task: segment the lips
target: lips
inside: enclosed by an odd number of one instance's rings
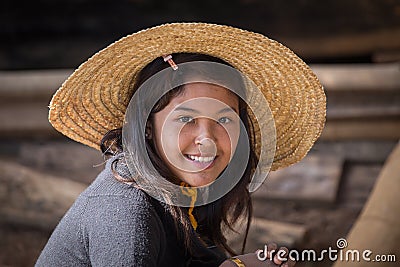
[[[211,155],[205,155],[201,156],[201,154],[194,155],[192,154],[185,154],[185,158],[191,163],[194,164],[196,171],[200,171],[209,169],[213,167],[215,163],[215,161],[218,157],[219,156]]]
[[[213,161],[216,157],[217,156],[199,156],[191,155],[187,154],[186,157],[191,160],[197,162],[205,163],[209,163]]]

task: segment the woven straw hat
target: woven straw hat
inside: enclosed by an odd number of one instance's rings
[[[54,128],[70,138],[99,150],[100,139],[110,130],[122,127],[126,108],[133,94],[132,85],[139,71],[154,59],[163,55],[182,52],[206,54],[223,59],[251,79],[262,92],[267,100],[274,118],[276,130],[276,151],[271,171],[296,163],[305,156],[322,131],[325,120],[326,101],[322,86],[313,72],[301,59],[285,46],[260,34],[228,26],[202,23],[171,23],[143,30],[119,40],[94,55],[81,65],[62,85],[54,95],[50,103],[49,120]]]

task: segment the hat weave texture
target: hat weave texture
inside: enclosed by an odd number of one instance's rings
[[[140,70],[156,58],[168,54],[184,52],[206,54],[223,59],[252,80],[268,101],[274,119],[276,130],[276,149],[271,171],[296,163],[305,156],[321,133],[325,122],[326,102],[324,91],[322,86],[314,73],[298,56],[285,46],[260,34],[228,26],[203,23],[171,23],[143,30],[120,39],[94,55],[81,65],[62,85],[54,95],[50,103],[49,120],[54,128],[70,138],[99,150],[100,141],[109,130],[122,127],[126,108],[133,94],[133,85]],[[251,140],[259,144],[262,140]]]

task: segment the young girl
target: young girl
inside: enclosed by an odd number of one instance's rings
[[[248,219],[242,250],[243,254],[252,215],[251,193],[259,187],[269,170],[275,170],[292,164],[303,158],[320,134],[325,120],[325,97],[322,88],[314,74],[297,56],[284,46],[261,35],[226,26],[200,23],[174,23],[151,28],[121,39],[95,55],[77,69],[55,94],[50,105],[50,121],[57,130],[77,141],[101,150],[109,159],[104,169],[90,186],[82,193],[54,231],[37,262],[37,266],[264,266],[295,265],[292,261],[283,259],[288,252],[284,247],[281,256],[268,253],[268,260],[260,261],[255,252],[239,256],[229,247],[224,235],[242,215]],[[276,244],[268,248],[276,250]]]

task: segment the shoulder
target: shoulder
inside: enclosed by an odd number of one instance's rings
[[[79,222],[82,232],[89,233],[98,232],[100,228],[115,228],[118,226],[121,231],[127,231],[144,230],[143,228],[153,227],[156,230],[162,232],[164,228],[162,214],[158,209],[159,203],[143,191],[135,187],[117,180],[111,170],[111,163],[118,157],[114,157],[108,160],[104,169],[93,182],[78,198],[65,217],[71,217],[74,221]]]
[[[162,218],[147,195],[142,191],[136,188],[127,186],[124,193],[110,193],[90,195],[86,196],[86,203],[85,212],[82,216],[82,222],[83,232],[87,237],[99,234],[105,238],[109,238],[109,236],[118,236],[118,233],[122,234],[127,237],[134,237],[136,240],[141,234],[145,235],[152,236],[152,232],[158,235],[165,235],[164,227]]]
[[[104,170],[100,173],[92,184],[78,197],[86,203],[86,213],[89,214],[93,212],[95,216],[105,215],[113,212],[114,216],[119,215],[132,218],[140,214],[156,217],[160,216],[156,211],[154,205],[157,204],[155,200],[141,189],[126,183],[117,180],[114,176],[114,174],[111,169],[111,165],[114,160],[119,158],[118,157],[114,157],[108,160]]]
[[[105,169],[100,173],[96,179],[78,198],[59,224],[42,253],[39,263],[50,262],[58,263],[47,265],[61,266],[68,262],[75,266],[82,266],[77,263],[88,262],[97,266],[120,266],[122,262],[127,266],[157,266],[165,253],[166,245],[166,235],[163,214],[156,209],[158,203],[141,190],[120,182],[114,178],[108,162]]]
[[[112,164],[122,156],[118,155],[109,159],[106,163],[105,167],[99,174],[90,186],[83,192],[79,198],[87,199],[108,200],[122,199],[129,204],[143,204],[145,205],[150,204],[150,197],[144,191],[137,188],[129,184],[121,182],[116,179],[112,170]],[[126,165],[123,171],[125,175],[129,175],[129,171]]]

